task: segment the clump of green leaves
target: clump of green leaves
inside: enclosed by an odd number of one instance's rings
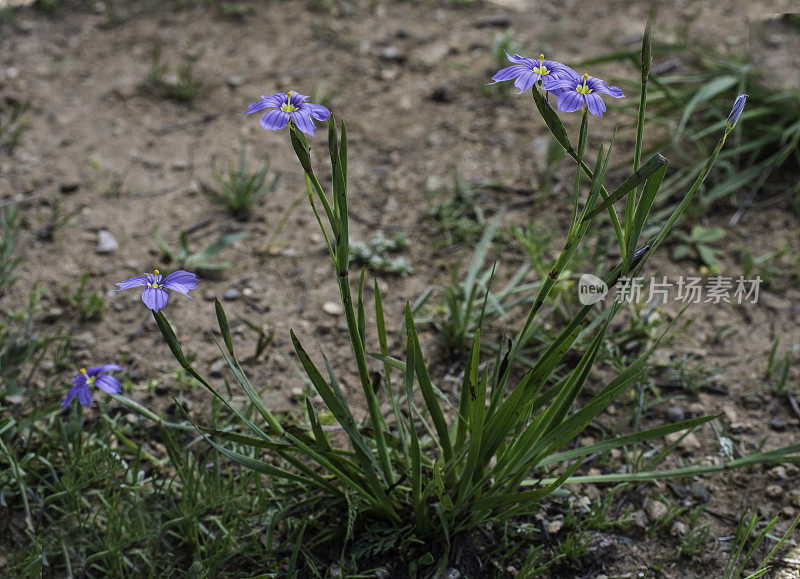
[[[86,286],[91,274],[87,272],[82,274],[77,288],[70,294],[70,288],[66,285],[64,289],[68,296],[68,300],[70,304],[76,311],[81,322],[102,320],[105,305],[105,301],[98,292],[88,292]]]
[[[790,370],[794,366],[793,359],[800,350],[800,346],[795,344],[790,348],[779,354],[780,337],[776,337],[770,351],[767,362],[767,366],[764,375],[764,380],[771,385],[776,394],[782,395],[787,393],[787,384],[789,377]]]
[[[103,174],[107,174],[109,178],[107,183],[102,183],[97,179],[92,180],[94,187],[103,195],[109,199],[114,200],[118,199],[122,195],[127,193],[124,184],[127,177],[128,171],[121,172],[112,170],[106,172],[102,167],[99,160],[92,156],[89,160],[90,165],[99,179]]]
[[[13,284],[17,278],[14,273],[16,268],[23,258],[19,256],[14,257],[15,250],[19,241],[20,225],[18,218],[19,214],[18,209],[15,205],[8,205],[0,211],[0,298]]]
[[[757,532],[757,527],[762,523],[761,516],[755,512],[751,515],[744,513],[740,519],[737,527],[735,537],[730,556],[723,572],[724,579],[739,579],[744,576],[746,570],[751,564],[756,551],[769,535],[769,533],[779,520],[778,515],[764,525],[761,530]],[[770,569],[770,562],[780,549],[789,539],[793,531],[800,521],[799,515],[775,543],[773,547],[761,561],[756,563],[755,569],[746,575],[748,579],[764,576]]]
[[[61,198],[56,198],[52,200],[42,200],[40,203],[40,209],[39,218],[40,224],[36,231],[36,236],[39,241],[52,242],[55,238],[56,232],[65,226],[84,209],[85,205],[81,205],[74,209],[68,211],[64,211],[61,206]],[[42,210],[43,207],[49,208],[49,210]]]
[[[43,334],[34,330],[34,316],[39,306],[41,290],[35,286],[29,295],[27,310],[16,312],[9,316],[0,317],[0,395],[7,398],[22,394],[24,382],[23,371],[28,371],[28,375],[32,374],[34,367],[55,338]]]
[[[704,511],[704,507],[700,507],[695,509],[686,516],[686,532],[681,538],[680,543],[677,549],[678,556],[685,556],[698,559],[707,552],[707,544],[710,534],[710,524],[706,522],[701,524],[700,518]]]
[[[153,51],[151,64],[146,77],[147,83],[165,97],[179,102],[190,103],[197,95],[201,86],[194,77],[192,60],[188,58],[182,59],[177,68],[175,79],[169,81],[165,78],[169,72],[169,66],[161,61],[162,49],[158,44]]]
[[[369,241],[361,243],[351,241],[350,247],[351,251],[350,256],[351,263],[365,265],[371,270],[378,273],[392,274],[404,276],[414,271],[407,259],[401,256],[392,257],[391,254],[399,253],[408,246],[408,241],[404,231],[396,231],[391,237],[387,237],[379,230]]]
[[[672,250],[672,259],[678,261],[694,256],[714,273],[721,272],[719,258],[724,255],[724,251],[714,245],[725,237],[725,230],[720,227],[704,227],[700,225],[694,225],[688,234],[683,231],[676,231],[676,236],[678,240]]]
[[[269,168],[269,156],[263,161],[257,171],[251,172],[247,169],[246,156],[246,148],[243,142],[241,146],[238,167],[231,163],[228,167],[226,173],[220,172],[215,163],[212,163],[212,175],[217,184],[217,190],[204,187],[203,190],[207,197],[214,203],[225,206],[237,219],[246,219],[258,201],[276,189],[279,177],[277,172],[268,184],[265,179]]]
[[[227,234],[196,251],[190,250],[187,231],[183,230],[179,233],[177,248],[170,248],[165,242],[156,227],[153,232],[153,238],[163,253],[163,258],[166,263],[176,263],[183,268],[206,270],[218,270],[230,267],[232,263],[223,261],[212,261],[217,255],[235,243],[247,237],[247,232],[238,232]]]
[[[503,213],[501,210],[486,226],[479,241],[475,246],[471,262],[463,279],[455,271],[452,281],[441,289],[443,295],[441,304],[433,308],[430,318],[418,318],[418,323],[432,322],[437,328],[441,343],[446,351],[452,353],[462,353],[469,348],[479,328],[483,327],[486,322],[500,318],[509,319],[507,312],[518,306],[530,304],[531,294],[541,285],[539,282],[525,283],[524,279],[529,271],[527,267],[520,267],[502,289],[492,292],[490,288],[497,266],[497,262],[488,263],[488,255]],[[415,310],[427,300],[428,293],[425,298],[417,302]],[[529,342],[533,332],[524,341]],[[491,344],[494,349],[498,348],[498,344]]]
[[[431,191],[428,200],[429,204],[428,211],[429,217],[435,222],[434,233],[443,236],[443,243],[448,246],[460,242],[469,242],[476,241],[481,235],[487,223],[482,209],[477,200],[483,193],[479,186],[468,182],[461,178],[458,172],[454,171],[452,192],[444,201],[436,202],[437,198],[447,195],[444,191]]]
[[[0,104],[0,150],[6,149],[11,150],[17,145],[22,134],[27,125],[24,115],[29,108],[31,103],[13,98],[5,98]]]

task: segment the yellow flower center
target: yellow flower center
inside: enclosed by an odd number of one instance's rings
[[[291,103],[291,99],[293,95],[293,91],[290,91],[286,94],[288,95],[287,102],[280,106],[280,110],[284,112],[290,113],[299,109],[292,104]]]
[[[92,385],[95,381],[95,377],[91,376],[93,377],[88,376],[87,372],[85,368],[81,368],[80,373],[82,373],[85,377],[88,385]]]
[[[155,289],[160,287],[158,283],[154,282],[152,283],[148,283],[147,286],[148,287]],[[156,277],[160,274],[159,270],[155,269],[154,272],[154,274]]]
[[[583,84],[579,85],[576,87],[576,91],[581,94],[589,94],[593,92],[592,89],[587,86],[588,74],[584,74],[583,80]]]
[[[549,70],[543,63],[544,58],[543,54],[539,54],[539,66],[532,68],[534,72],[543,76],[549,74]]]

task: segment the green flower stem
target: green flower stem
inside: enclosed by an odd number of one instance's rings
[[[376,396],[371,385],[364,346],[359,334],[352,300],[348,271],[343,272],[337,271],[340,294],[344,310],[351,342],[356,360],[360,380],[367,403],[370,419],[374,434],[385,482],[387,486],[391,485],[394,481],[390,459],[384,433],[385,429],[385,423],[379,408]]]
[[[575,161],[589,178],[591,180],[595,179],[593,173],[588,166],[580,157],[578,153],[572,146],[569,140],[565,127],[555,112],[538,89],[531,91],[535,104],[541,115],[546,125],[553,135],[556,140],[570,157]],[[626,247],[624,241],[623,231],[615,210],[612,206],[608,206],[607,211],[613,225],[623,259],[626,257]],[[601,186],[600,194],[604,201],[609,195],[604,186]]]
[[[311,165],[309,145],[302,135],[293,125],[290,129],[292,145],[305,172],[323,206],[333,233],[335,251],[331,252],[331,256],[338,283],[340,296],[344,311],[361,385],[366,399],[384,480],[388,487],[394,482],[394,478],[385,435],[385,424],[370,380],[364,345],[359,333],[349,281],[349,238],[346,189],[344,181],[344,170],[341,166],[342,161],[335,156],[346,146],[346,136],[343,131],[339,151],[332,151],[333,182],[339,185],[334,192],[334,212]],[[325,235],[321,220],[317,217],[318,224]],[[328,242],[329,252],[332,246]]]
[[[620,248],[621,256],[624,260],[627,257],[626,252],[625,238],[623,232],[623,230],[613,206],[608,206],[608,214],[611,220]],[[584,161],[580,160],[574,150],[568,150],[567,152],[575,161],[579,163],[580,167],[589,178],[591,181],[594,177],[594,173]],[[601,185],[600,194],[604,201],[609,195],[609,194],[604,185]]]
[[[638,111],[637,126],[637,132],[635,145],[633,169],[634,173],[638,170],[640,165],[643,137],[647,96],[647,87],[649,76],[652,55],[651,44],[651,21],[648,20],[643,38],[643,42],[641,56],[642,61],[641,74],[641,82],[640,99]],[[636,200],[636,193],[632,192],[626,199],[626,205],[624,217],[626,241],[630,235],[633,223]]]
[[[706,163],[703,169],[696,179],[689,191],[681,201],[668,220],[653,240],[648,243],[650,249],[648,253],[652,254],[663,241],[676,222],[694,198],[694,196],[709,174],[725,142],[728,135],[732,129],[726,125],[725,131],[716,146],[711,156]]]

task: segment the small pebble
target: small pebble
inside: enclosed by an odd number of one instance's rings
[[[547,526],[547,530],[548,534],[553,535],[557,534],[560,531],[564,524],[564,519],[555,519],[551,521]]]
[[[240,293],[239,289],[232,288],[225,291],[223,295],[223,299],[227,301],[231,301],[235,300],[239,297]]]
[[[244,82],[244,77],[239,75],[232,75],[227,78],[227,83],[229,87],[234,88],[241,86]]]
[[[672,406],[667,409],[666,414],[667,419],[673,422],[679,422],[684,420],[684,411],[680,407],[676,406]]]
[[[759,396],[753,395],[745,396],[742,401],[745,408],[752,410],[758,409],[762,407],[762,402]]]
[[[90,331],[86,331],[78,334],[74,336],[73,342],[73,346],[77,348],[89,348],[97,343],[97,338]]]
[[[59,185],[59,191],[63,194],[68,194],[73,193],[80,188],[80,182],[76,180],[70,180],[64,182]]]
[[[787,518],[794,518],[796,514],[796,511],[794,507],[787,505],[782,508],[782,514]]]
[[[784,495],[784,490],[782,486],[778,485],[769,485],[765,490],[766,495],[771,498],[776,499],[780,498]]]
[[[222,376],[224,368],[228,365],[225,360],[220,359],[214,362],[211,366],[209,372],[210,376],[217,377]]]
[[[702,447],[702,444],[694,433],[690,431],[677,445],[683,450],[687,452],[692,452],[698,450]],[[666,441],[671,444],[680,439],[683,434],[682,432],[675,432],[665,436]]]
[[[343,313],[342,307],[338,303],[334,302],[325,302],[322,307],[324,312],[330,315],[339,315]]]
[[[659,520],[665,516],[668,512],[668,508],[663,502],[656,500],[651,500],[644,509],[648,517],[651,522],[655,522]]]
[[[689,411],[692,416],[700,416],[705,414],[706,410],[705,405],[701,402],[693,402],[689,407]]]
[[[687,524],[681,521],[675,521],[672,525],[670,529],[670,535],[677,537],[682,537],[686,534],[687,530]]]
[[[787,478],[787,471],[785,467],[781,465],[779,465],[767,471],[769,476],[772,480],[783,480]]]
[[[458,569],[454,568],[449,568],[446,572],[446,579],[460,579],[461,577],[461,573]]]
[[[404,59],[404,57],[396,46],[390,45],[383,49],[380,54],[381,58],[388,61],[400,61]]]
[[[642,529],[647,529],[648,527],[647,514],[642,510],[636,510],[629,515],[633,520],[633,524],[638,527]]]
[[[703,503],[707,503],[709,500],[709,496],[708,489],[705,483],[697,481],[699,482],[694,482],[689,485],[688,489],[692,497]]]
[[[769,421],[769,425],[773,430],[778,431],[784,431],[786,427],[786,423],[782,420],[777,417],[772,417]]]
[[[97,232],[98,243],[96,248],[96,252],[102,254],[113,253],[119,248],[118,243],[112,234],[106,230],[101,230]]]

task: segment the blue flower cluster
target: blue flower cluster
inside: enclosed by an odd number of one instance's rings
[[[624,96],[618,87],[608,85],[605,81],[585,74],[580,75],[568,66],[556,61],[546,60],[542,54],[537,60],[517,55],[507,55],[507,59],[514,64],[500,70],[491,78],[494,82],[490,84],[516,79],[514,83],[521,93],[541,82],[541,88],[557,97],[556,106],[563,112],[574,112],[586,107],[590,113],[601,117],[607,108],[599,94],[606,94],[614,98],[620,98]]]

